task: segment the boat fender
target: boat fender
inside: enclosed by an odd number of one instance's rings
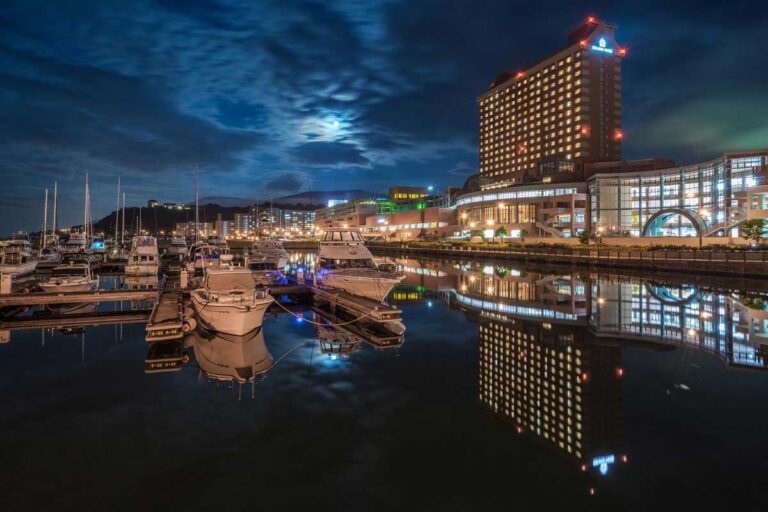
[[[182,331],[186,333],[193,331],[197,326],[197,322],[196,321],[193,317],[189,317],[184,319],[182,327]]]

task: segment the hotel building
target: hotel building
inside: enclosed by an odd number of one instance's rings
[[[495,79],[488,90],[479,97],[479,173],[485,189],[494,188],[534,181],[568,181],[563,176],[573,175],[586,162],[621,160],[621,61],[627,50],[619,46],[614,37],[615,27],[591,17],[569,34],[567,47],[533,66],[514,73],[504,73]]]
[[[611,466],[626,459],[622,453],[621,380],[622,347],[617,343],[592,344],[584,326],[562,325],[511,318],[493,318],[481,317],[479,353],[479,399],[494,415],[512,423],[519,434],[527,434],[582,468],[606,474]]]

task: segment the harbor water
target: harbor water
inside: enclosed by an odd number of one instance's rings
[[[4,510],[76,509],[99,510],[502,510],[768,510],[768,297],[757,283],[749,289],[732,289],[691,277],[637,277],[489,262],[393,258],[407,276],[390,294],[387,302],[400,308],[406,331],[401,342],[382,346],[358,331],[314,325],[325,321],[304,303],[291,308],[303,312],[303,321],[277,308],[266,317],[262,332],[243,339],[194,333],[185,342],[188,359],[177,372],[144,373],[148,349],[143,324],[89,326],[82,329],[13,330],[0,348],[0,491]],[[290,266],[311,272],[311,260],[293,255]],[[124,277],[102,277],[102,287],[125,287]],[[146,307],[127,303],[98,305],[100,311]]]

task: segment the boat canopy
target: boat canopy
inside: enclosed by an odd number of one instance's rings
[[[206,280],[206,288],[214,292],[225,293],[237,290],[251,290],[255,289],[255,283],[249,270],[243,269],[242,270],[234,271],[208,272]]]
[[[132,247],[156,247],[157,243],[156,238],[149,236],[135,236],[132,240]]]

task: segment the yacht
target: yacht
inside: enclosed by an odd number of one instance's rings
[[[253,246],[249,253],[249,259],[253,261],[264,261],[273,262],[279,268],[284,268],[288,261],[288,253],[284,248],[282,242],[275,240],[264,239],[254,241]]]
[[[98,290],[98,278],[93,276],[90,265],[81,263],[77,264],[71,263],[54,267],[50,277],[47,281],[40,283],[40,287],[46,292],[83,292]]]
[[[5,242],[0,255],[0,274],[15,276],[22,276],[30,274],[35,271],[38,261],[33,254],[32,247],[27,234],[23,232],[19,232],[14,235],[12,239]]]
[[[319,252],[319,269],[316,274],[317,283],[330,287],[343,290],[351,294],[382,302],[392,288],[404,279],[404,274],[397,272],[382,269],[373,262],[373,256],[365,246],[359,230],[344,228],[330,228],[325,231],[321,240]]]
[[[221,250],[217,247],[201,241],[192,245],[189,250],[189,260],[190,270],[195,275],[202,276],[206,268],[215,267],[219,267],[221,262]]]
[[[156,238],[151,236],[134,236],[131,245],[131,249],[128,260],[125,266],[125,274],[133,276],[157,276],[160,262],[158,251]]]
[[[188,253],[188,250],[185,237],[181,236],[173,236],[170,245],[165,254],[170,255],[186,257]]]
[[[39,265],[45,265],[50,268],[59,264],[62,258],[62,253],[58,237],[55,235],[45,235],[45,240],[42,248],[40,249],[38,258],[39,262]]]
[[[229,247],[227,242],[225,238],[221,236],[213,235],[209,235],[207,239],[207,244],[218,248],[221,254],[225,254],[229,253]]]
[[[250,270],[256,284],[264,286],[269,286],[273,285],[284,284],[286,280],[285,276],[275,263],[270,261],[247,261],[246,268]]]
[[[250,270],[243,267],[228,266],[226,267],[210,267],[206,269],[201,288],[192,291],[191,296],[192,305],[201,323],[210,330],[226,334],[243,335],[261,327],[265,312],[274,300],[266,289],[257,289]]]
[[[252,382],[260,375],[268,371],[273,366],[274,361],[265,344],[263,331],[259,328],[242,336],[230,336],[211,332],[198,328],[193,333],[194,342],[193,351],[199,368],[212,380],[243,383]]]
[[[72,232],[69,236],[62,249],[62,254],[64,255],[84,253],[86,252],[87,245],[86,234],[78,232]]]

